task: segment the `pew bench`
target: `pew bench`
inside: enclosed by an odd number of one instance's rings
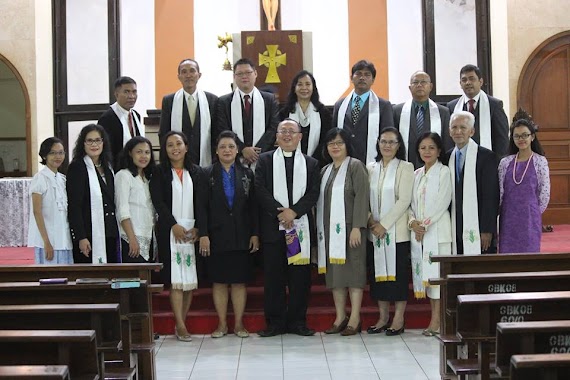
[[[70,376],[74,379],[103,379],[103,354],[97,353],[95,331],[91,330],[0,330],[0,365],[68,365]]]
[[[68,366],[64,365],[11,365],[7,366],[0,366],[0,379],[15,380],[70,380],[69,371]]]
[[[542,321],[507,323],[498,323],[496,334],[496,371],[503,376],[508,376],[510,368],[510,359],[513,355],[532,354],[561,353],[570,353],[570,321],[566,320],[558,321]]]
[[[532,355],[513,355],[511,359],[510,380],[565,380],[570,379],[570,354],[534,354]]]

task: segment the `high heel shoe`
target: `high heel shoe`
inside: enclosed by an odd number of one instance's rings
[[[385,333],[388,336],[394,336],[402,334],[405,330],[405,321],[401,328],[396,330],[391,328],[388,328]]]
[[[349,317],[347,315],[345,318],[338,326],[334,324],[328,329],[323,332],[326,334],[337,334],[343,331],[344,331],[347,326],[349,321]]]
[[[384,332],[388,329],[389,325],[389,320],[387,323],[382,326],[378,327],[375,325],[370,326],[367,330],[367,333],[370,334],[378,334]]]
[[[339,334],[342,336],[352,336],[357,334],[361,332],[361,323],[360,321],[355,329],[354,327],[347,325],[346,328]]]
[[[178,334],[178,331],[176,327],[175,328],[175,335],[177,339],[177,340],[185,342],[191,342],[192,340],[192,339],[191,335],[187,332],[186,334],[182,335]]]

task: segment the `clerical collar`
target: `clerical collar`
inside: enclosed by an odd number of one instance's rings
[[[293,153],[295,152],[292,152],[282,151],[284,157],[293,157]]]

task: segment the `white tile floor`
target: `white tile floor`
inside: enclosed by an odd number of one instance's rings
[[[192,343],[178,342],[173,336],[163,336],[157,341],[156,352],[157,374],[159,380],[230,379],[287,379],[302,380],[339,379],[362,380],[370,379],[393,380],[439,380],[439,344],[435,338],[421,336],[421,330],[410,330],[399,336],[389,337],[382,334],[376,335],[369,335],[365,333],[351,337],[343,337],[336,335],[317,334],[312,337],[301,337],[289,334],[270,338],[261,338],[254,334],[244,340],[231,335],[218,339],[213,339],[208,335],[194,335]]]

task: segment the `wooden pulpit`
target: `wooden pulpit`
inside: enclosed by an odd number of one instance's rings
[[[274,92],[280,103],[286,102],[287,97],[293,77],[303,68],[303,40],[302,31],[297,30],[293,31],[245,31],[241,32],[241,47],[242,57],[251,59],[256,66],[258,77],[257,75],[256,87],[261,89],[273,87]]]

